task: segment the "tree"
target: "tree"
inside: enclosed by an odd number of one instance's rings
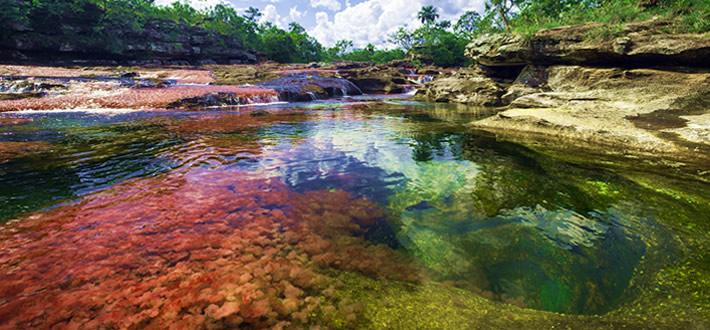
[[[447,20],[443,20],[445,21],[439,21],[441,22],[437,23],[437,27],[441,29],[449,29],[451,26],[451,21]]]
[[[486,11],[497,16],[501,20],[502,24],[506,31],[510,32],[511,28],[510,21],[510,16],[513,9],[517,8],[526,1],[524,0],[486,0],[485,7]]]
[[[245,17],[248,21],[252,22],[256,22],[261,16],[262,18],[262,14],[258,8],[252,7],[250,6],[245,12]]]
[[[16,30],[24,29],[29,22],[27,15],[28,9],[23,1],[8,1],[0,0],[0,41],[8,37]]]
[[[481,15],[474,11],[467,11],[460,17],[454,26],[454,31],[458,34],[467,38],[470,38],[478,29],[479,25],[481,22]]]
[[[429,5],[421,8],[417,15],[418,19],[424,24],[430,24],[436,21],[439,17],[438,10],[433,6]]]
[[[352,41],[350,40],[341,40],[337,41],[334,47],[336,50],[336,54],[337,56],[341,56],[347,53],[352,49],[354,45]]]
[[[321,60],[323,49],[322,45],[314,38],[308,35],[303,27],[297,23],[293,22],[289,24],[289,34],[296,48],[297,53],[292,56],[292,61],[299,62],[308,62]]]
[[[291,22],[288,26],[289,26],[289,31],[292,33],[298,34],[302,34],[305,33],[305,29],[299,24],[295,22]]]
[[[268,22],[263,24],[260,35],[261,43],[261,51],[270,59],[278,62],[285,63],[294,62],[297,54],[298,53],[296,45],[290,34],[283,30]]]
[[[397,31],[389,35],[388,41],[393,44],[396,45],[406,51],[408,51],[414,46],[415,42],[412,33],[405,28],[407,27],[400,27]]]

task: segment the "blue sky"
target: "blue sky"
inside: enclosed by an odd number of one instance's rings
[[[482,12],[484,0],[179,0],[188,3],[197,8],[206,8],[219,3],[226,3],[241,11],[251,6],[258,8],[264,13],[262,20],[272,22],[282,27],[286,27],[290,22],[295,21],[304,26],[308,32],[322,43],[328,46],[332,45],[338,40],[345,39],[352,40],[356,47],[362,47],[368,43],[372,43],[379,46],[386,46],[387,36],[400,26],[405,24],[413,28],[418,27],[419,23],[416,18],[416,14],[423,5],[433,5],[438,8],[442,19],[449,19],[454,21],[464,12],[470,10]],[[177,0],[156,0],[157,4],[167,4]]]

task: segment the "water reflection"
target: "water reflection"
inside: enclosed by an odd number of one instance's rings
[[[35,210],[3,229],[0,269],[5,302],[0,305],[0,319],[12,317],[22,326],[40,326],[49,321],[123,327],[165,323],[258,326],[325,324],[331,326],[356,325],[363,307],[345,297],[349,290],[339,285],[336,272],[354,272],[386,281],[448,283],[489,298],[531,308],[570,313],[601,313],[614,309],[628,294],[628,284],[638,267],[653,271],[655,254],[649,244],[663,245],[666,258],[675,252],[654,210],[637,197],[650,193],[618,176],[556,162],[516,145],[503,143],[468,131],[460,124],[467,115],[447,116],[440,110],[404,103],[391,104],[375,103],[341,104],[324,103],[316,107],[277,108],[255,111],[164,114],[99,118],[66,115],[3,127],[3,132],[51,144],[51,151],[17,156],[0,165],[2,217],[11,218]],[[79,201],[49,210],[39,209],[79,197]],[[43,311],[47,301],[62,308],[58,313]]]

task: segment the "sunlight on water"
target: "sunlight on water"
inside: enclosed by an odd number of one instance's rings
[[[683,209],[688,219],[710,210],[707,205],[689,209],[682,201],[665,198],[618,175],[557,162],[519,146],[466,131],[461,124],[477,112],[451,114],[413,102],[323,103],[301,107],[279,105],[259,110],[188,113],[117,113],[109,115],[72,113],[22,114],[15,124],[0,126],[0,217],[8,222],[0,232],[0,293],[0,317],[19,327],[41,327],[61,322],[93,328],[103,324],[123,327],[178,323],[188,326],[219,321],[221,325],[263,327],[285,322],[292,324],[356,325],[368,306],[344,284],[343,274],[359,274],[393,286],[404,283],[418,289],[437,282],[452,290],[528,308],[576,314],[608,313],[635,295],[629,287],[635,272],[653,272],[680,252],[664,224],[672,208]]]

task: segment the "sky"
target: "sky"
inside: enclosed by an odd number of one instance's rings
[[[463,13],[470,10],[483,12],[484,0],[179,0],[186,2],[199,9],[208,8],[219,3],[229,4],[241,12],[250,6],[259,8],[263,15],[261,21],[269,21],[283,28],[287,27],[290,22],[297,22],[305,28],[310,35],[326,46],[332,46],[336,41],[344,39],[353,41],[355,47],[363,47],[369,43],[379,46],[387,46],[388,35],[404,24],[413,29],[420,25],[416,15],[420,8],[426,5],[432,5],[438,8],[441,19],[447,19],[453,22]],[[157,0],[156,3],[160,5],[168,4],[177,0]]]

